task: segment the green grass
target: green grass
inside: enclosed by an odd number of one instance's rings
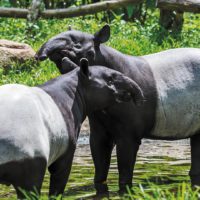
[[[173,190],[167,189],[163,189],[154,184],[150,183],[148,185],[148,190],[145,189],[141,184],[134,188],[134,190],[127,188],[127,192],[128,193],[123,196],[114,195],[116,196],[110,196],[110,199],[114,199],[135,200],[182,200],[196,200],[200,198],[200,188],[192,189],[189,185],[184,182],[183,183],[178,185],[178,186],[173,188]],[[39,198],[37,194],[35,193],[28,193],[24,192],[25,195],[27,200],[48,200],[48,196],[43,196]],[[95,196],[90,194],[84,195],[84,194],[80,197],[73,196],[69,197],[63,199],[91,199]],[[61,200],[61,196],[57,197],[52,200]],[[103,197],[104,200],[105,200],[109,198]],[[176,192],[173,191],[176,190]]]
[[[200,198],[200,192],[199,194],[200,189],[199,188],[195,189],[193,189],[187,184],[183,182],[183,183],[179,185],[172,190],[168,189],[163,189],[151,183],[149,184],[149,188],[147,192],[144,187],[141,185],[132,192],[129,188],[128,190],[128,195],[125,196],[124,199],[128,199],[147,200],[196,200]],[[173,191],[175,190],[176,192]]]
[[[182,33],[178,34],[168,32],[159,27],[158,20],[158,12],[153,12],[149,11],[147,20],[144,26],[137,22],[132,23],[123,21],[118,15],[110,24],[111,28],[111,37],[107,45],[117,49],[122,52],[133,55],[142,55],[161,51],[169,48],[186,47],[196,47],[200,48],[200,14],[185,14],[185,20]],[[152,164],[149,163],[136,165],[134,184],[134,193],[130,191],[130,195],[123,198],[128,199],[144,199],[148,200],[159,199],[167,199],[190,200],[197,199],[199,194],[191,190],[187,173],[189,169],[189,165],[173,166],[166,164],[160,164],[159,162]],[[32,31],[28,32],[26,28],[27,26],[26,21],[21,19],[12,19],[0,18],[0,39],[8,39],[21,42],[25,42],[29,44],[36,50],[51,37],[63,31],[66,31],[69,24],[75,29],[91,33],[94,33],[106,23],[102,22],[91,16],[83,18],[82,17],[69,19],[55,20],[57,19],[47,20],[40,20],[37,24],[32,27]],[[48,60],[40,63],[28,62],[21,65],[15,63],[11,69],[7,71],[0,70],[0,85],[11,83],[19,83],[34,86],[43,83],[48,80],[59,75],[58,71],[53,63]],[[64,199],[75,199],[81,197],[88,200],[94,194],[93,179],[94,168],[90,162],[90,166],[86,166],[74,165],[67,188],[67,194],[65,194]],[[115,167],[109,175],[109,183],[112,199],[121,199],[117,193],[118,186],[117,185],[118,174],[116,170],[116,160],[113,160]],[[2,185],[0,191],[0,197],[2,195],[7,199],[12,199],[15,195],[14,191],[10,192],[10,188]],[[49,175],[46,174],[42,190],[44,195],[41,199],[48,199],[45,195],[48,191]]]

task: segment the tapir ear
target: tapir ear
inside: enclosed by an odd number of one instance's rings
[[[72,29],[71,25],[69,25],[68,28],[69,31],[73,30]]]
[[[72,26],[70,24],[68,27],[68,31],[70,31],[74,30]]]
[[[82,58],[80,61],[80,69],[81,73],[82,73],[87,77],[89,77],[89,67],[88,60],[86,58]]]
[[[110,27],[107,23],[107,25],[103,26],[99,31],[94,34],[94,41],[99,44],[102,43],[107,42],[109,40],[110,36]]]

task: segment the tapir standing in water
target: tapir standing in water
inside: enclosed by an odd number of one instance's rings
[[[143,93],[137,84],[127,77],[116,71],[99,66],[88,69],[88,63],[86,59],[82,59],[80,67],[67,74],[49,81],[38,87],[30,87],[23,85],[12,84],[6,85],[0,87],[0,177],[0,183],[12,184],[16,190],[19,199],[24,197],[19,188],[29,191],[34,190],[34,186],[39,193],[47,166],[50,173],[50,187],[49,196],[58,195],[63,193],[70,171],[75,148],[80,129],[81,124],[87,115],[97,110],[106,108],[115,103],[133,100],[137,104],[143,103]],[[67,61],[63,59],[64,64]]]
[[[123,54],[114,49],[102,44],[108,40],[110,36],[110,28],[106,24],[102,29],[93,35],[79,31],[71,30],[60,34],[47,41],[40,49],[36,55],[36,59],[40,60],[44,60],[48,57],[55,62],[61,73],[66,73],[77,66],[81,57],[86,57],[91,65],[102,65],[120,72],[128,76],[133,80],[141,87],[145,97],[145,103],[140,108],[131,103],[126,103],[118,105],[114,105],[103,111],[97,111],[89,116],[90,128],[91,128],[90,143],[93,158],[95,166],[95,176],[94,180],[96,189],[98,193],[103,193],[108,191],[106,181],[110,163],[111,153],[113,148],[113,144],[116,144],[117,156],[119,175],[119,182],[120,192],[126,190],[126,184],[131,187],[134,167],[137,153],[142,138],[177,140],[175,139],[191,138],[191,167],[190,174],[192,185],[200,185],[200,88],[200,49],[196,48],[185,48],[173,49],[149,55],[137,57]],[[74,64],[69,66],[61,64],[61,60],[66,55]]]

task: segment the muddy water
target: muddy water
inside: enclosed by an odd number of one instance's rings
[[[142,144],[139,151],[137,159],[137,163],[134,172],[134,187],[138,187],[138,184],[147,185],[147,181],[165,188],[167,187],[170,188],[176,187],[174,186],[182,181],[189,182],[188,174],[190,163],[190,153],[189,142],[188,140],[170,141],[161,141],[143,140]],[[93,180],[94,170],[90,150],[88,145],[89,141],[88,136],[80,137],[78,146],[76,151],[71,174],[67,186],[65,190],[64,199],[92,199],[95,193],[93,186]],[[118,188],[117,183],[118,175],[116,163],[116,154],[114,148],[110,170],[109,172],[108,183],[112,199],[120,199],[117,192]],[[0,199],[13,199],[15,196],[14,188],[0,185]],[[46,173],[45,178],[43,185],[42,192],[44,195],[48,193],[49,179],[49,175],[50,174]]]

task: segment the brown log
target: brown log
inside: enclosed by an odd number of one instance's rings
[[[143,2],[143,0],[109,0],[105,1],[92,4],[84,5],[85,6],[72,7],[65,9],[58,9],[46,10],[40,13],[40,17],[45,18],[65,18],[82,16],[90,14],[94,14],[98,12],[115,9],[118,8],[123,7],[130,4],[137,4]],[[28,9],[7,8],[0,8],[0,17],[11,17],[22,18],[26,18],[28,13]]]
[[[170,10],[175,10],[183,12],[187,12],[200,13],[200,0],[157,0],[157,7],[161,9]]]
[[[0,17],[5,17],[20,18],[26,18],[28,13],[28,9],[12,8],[2,8],[1,6],[0,11]]]
[[[45,11],[41,13],[41,16],[44,18],[54,18],[52,17],[61,18],[74,17],[87,15],[90,14],[94,14],[98,12],[110,10],[118,8],[123,7],[130,4],[137,4],[143,2],[143,0],[112,0],[108,1],[105,1],[92,4],[90,4],[82,6],[64,9],[48,10]]]

